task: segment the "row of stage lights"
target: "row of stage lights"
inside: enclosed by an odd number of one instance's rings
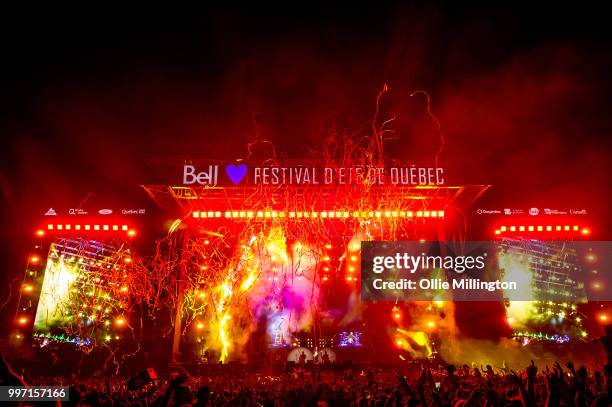
[[[510,233],[513,234],[519,232],[531,232],[535,233],[554,232],[567,232],[583,236],[588,236],[591,234],[591,230],[587,227],[581,227],[577,225],[511,225],[509,226],[501,226],[493,231],[495,235],[501,235]]]
[[[192,217],[205,219],[210,218],[250,219],[299,218],[315,218],[338,219],[345,219],[352,218],[356,219],[379,218],[426,218],[443,219],[446,213],[442,210],[406,211],[303,211],[292,211],[288,212],[282,211],[248,211],[240,210],[238,211],[192,211]]]
[[[112,232],[125,232],[128,237],[133,237],[137,234],[136,230],[125,224],[120,225],[116,224],[82,224],[60,223],[50,223],[46,225],[46,230],[40,229],[36,231],[36,236],[43,237],[48,233],[61,232]]]

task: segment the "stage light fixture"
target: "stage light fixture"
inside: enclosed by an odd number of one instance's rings
[[[510,225],[504,225],[494,229],[494,235],[500,235],[509,232],[554,232],[577,232],[584,236],[588,236],[591,232],[588,227],[581,228],[577,225],[573,226],[569,225]]]

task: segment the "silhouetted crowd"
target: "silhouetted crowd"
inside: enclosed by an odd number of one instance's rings
[[[448,365],[435,368],[423,367],[407,369],[408,376],[378,368],[361,369],[355,368],[342,371],[326,371],[298,366],[288,373],[281,375],[223,373],[191,376],[181,367],[166,378],[134,377],[128,380],[118,377],[92,377],[84,380],[56,378],[31,380],[29,385],[56,385],[69,386],[69,401],[55,402],[56,406],[134,406],[151,407],[184,406],[352,406],[365,407],[400,406],[445,406],[458,407],[481,406],[612,406],[612,364],[605,365],[603,371],[589,371],[585,366],[575,367],[570,361],[563,365],[556,363],[552,366],[538,367],[533,362],[526,368],[516,371],[506,368],[456,366]],[[3,359],[0,375],[0,385],[26,385],[25,380],[12,371]],[[13,405],[37,405],[32,402]]]

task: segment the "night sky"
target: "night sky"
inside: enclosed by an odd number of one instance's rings
[[[140,199],[139,184],[146,178],[142,163],[148,158],[245,158],[247,142],[256,136],[256,121],[262,136],[274,142],[278,152],[292,158],[301,158],[332,130],[349,133],[369,126],[378,92],[386,82],[390,88],[384,114],[397,116],[394,127],[400,140],[394,152],[408,160],[431,155],[435,131],[424,111],[422,98],[408,96],[414,89],[426,90],[431,96],[432,110],[441,122],[446,144],[441,160],[454,171],[449,176],[457,183],[486,183],[495,186],[481,203],[490,206],[572,206],[588,208],[603,230],[610,227],[609,212],[612,85],[609,22],[604,10],[552,3],[538,10],[526,5],[493,9],[414,5],[372,2],[367,7],[350,4],[316,7],[307,2],[279,7],[237,7],[233,9],[45,10],[1,13],[0,36],[2,57],[0,126],[3,142],[0,179],[2,198],[2,251],[5,279],[21,273],[33,230],[42,212],[52,205],[76,206],[90,192],[118,202]]]

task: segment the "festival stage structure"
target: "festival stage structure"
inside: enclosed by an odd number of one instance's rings
[[[487,185],[447,185],[443,169],[391,162],[384,165],[341,165],[324,162],[287,160],[274,162],[232,161],[221,162],[193,161],[170,164],[175,176],[171,182],[146,184],[143,188],[171,222],[164,235],[155,238],[152,247],[135,250],[131,242],[142,238],[132,224],[125,223],[128,216],[111,219],[99,211],[94,219],[76,215],[47,216],[37,233],[36,262],[28,265],[16,319],[18,328],[13,339],[26,341],[31,337],[40,345],[64,341],[83,346],[109,345],[121,341],[134,330],[133,308],[146,303],[148,311],[164,306],[173,310],[167,323],[173,327],[173,355],[194,355],[223,360],[243,360],[273,349],[307,346],[313,349],[362,347],[372,343],[373,330],[383,335],[408,348],[421,346],[431,351],[426,334],[412,329],[420,324],[427,330],[437,306],[418,313],[423,321],[402,321],[402,304],[384,305],[389,322],[376,317],[364,327],[367,312],[359,299],[360,264],[359,251],[361,240],[426,239],[462,239],[465,210],[487,189]],[[393,334],[388,332],[387,322],[393,325]]]
[[[180,279],[187,283],[178,290],[186,296],[178,301],[188,306],[177,308],[176,320],[203,332],[197,339],[201,343],[220,341],[220,358],[226,359],[234,346],[228,338],[238,338],[238,348],[249,343],[251,352],[261,353],[264,346],[278,348],[301,345],[313,348],[361,346],[364,322],[359,297],[360,266],[359,249],[362,240],[433,239],[457,238],[461,236],[462,213],[489,187],[482,185],[445,185],[442,170],[398,164],[368,168],[293,161],[269,163],[246,162],[217,164],[197,161],[183,164],[183,181],[194,181],[191,185],[144,185],[146,192],[162,209],[182,213],[184,226],[182,244],[188,257]],[[389,307],[383,313],[390,316],[390,323],[402,329],[398,307]],[[173,350],[178,354],[185,329],[176,329]],[[207,185],[199,185],[194,180],[198,169],[203,169]],[[226,172],[231,182],[219,185],[219,169]],[[408,347],[412,339],[396,339]],[[265,339],[253,341],[259,331]],[[231,177],[246,173],[244,180]],[[406,335],[414,337],[414,332],[406,330]]]
[[[424,241],[465,240],[468,210],[490,186],[448,184],[445,169],[392,161],[373,165],[291,160],[241,161],[191,160],[163,163],[164,173],[174,174],[168,181],[147,183],[141,187],[162,214],[158,219],[140,216],[145,210],[96,209],[90,212],[47,213],[40,225],[26,271],[15,321],[14,343],[45,347],[68,342],[86,350],[102,346],[113,350],[129,343],[141,343],[165,338],[173,360],[236,361],[264,359],[269,352],[283,352],[295,358],[308,354],[312,360],[325,356],[338,360],[346,350],[367,349],[370,358],[422,358],[436,355],[439,336],[453,338],[457,333],[453,301],[366,303],[360,301],[361,241],[420,240]],[[512,263],[508,270],[520,270],[533,277],[535,296],[531,303],[506,300],[507,321],[516,339],[525,343],[535,340],[549,340],[561,343],[586,335],[579,304],[584,301],[583,291],[569,268],[579,266],[554,241],[590,238],[590,227],[575,220],[531,217],[527,220],[503,218],[486,238],[498,239],[500,267]],[[559,283],[570,293],[566,301],[551,301],[545,293]],[[155,235],[143,236],[144,223],[166,224]]]

